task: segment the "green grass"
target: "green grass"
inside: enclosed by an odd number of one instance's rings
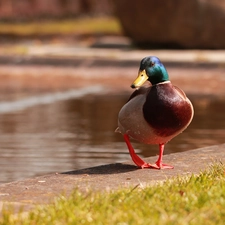
[[[110,17],[108,18],[88,18],[64,20],[50,21],[42,21],[38,22],[38,21],[33,22],[9,23],[0,22],[0,34],[8,34],[20,36],[43,35],[54,35],[61,34],[65,35],[70,34],[83,34],[102,33],[119,34],[121,33],[121,29],[119,21],[116,18]]]
[[[37,225],[50,224],[59,225],[64,224],[68,225],[77,224],[106,225],[110,224],[125,225],[138,225],[149,224],[159,225],[169,224],[173,225],[178,224],[184,225],[191,224],[195,225],[224,224],[225,218],[225,166],[221,164],[216,164],[204,172],[199,175],[192,175],[188,177],[179,177],[169,180],[164,183],[149,187],[141,188],[141,186],[131,189],[122,189],[108,193],[90,192],[83,194],[77,190],[69,197],[60,197],[51,205],[36,209],[24,217],[23,214],[18,216],[12,216],[7,210],[3,210],[3,216],[0,224],[14,224],[18,225],[22,224]]]

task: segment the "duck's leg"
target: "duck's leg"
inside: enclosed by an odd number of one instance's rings
[[[151,168],[160,169],[172,169],[175,167],[165,164],[163,164],[162,161],[164,149],[164,144],[159,144],[159,155],[158,160],[154,163],[156,164],[151,165]]]
[[[125,135],[123,136],[129,150],[130,155],[133,161],[137,166],[143,168],[141,169],[146,168],[151,168],[151,165],[142,160],[135,152],[130,142],[129,136],[127,134],[123,134]]]

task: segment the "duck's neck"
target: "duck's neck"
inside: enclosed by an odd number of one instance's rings
[[[167,71],[163,65],[161,64],[162,65],[155,66],[153,70],[153,71],[152,75],[153,74],[149,79],[149,80],[151,83],[153,85],[167,81],[169,81],[169,77]]]
[[[167,81],[160,82],[156,84],[154,85],[161,85],[169,83],[171,83],[169,80]]]

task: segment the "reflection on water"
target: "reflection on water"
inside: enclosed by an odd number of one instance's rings
[[[38,104],[28,108],[18,111],[1,113],[0,118],[0,163],[1,169],[0,182],[7,182],[38,175],[54,172],[61,172],[104,164],[130,160],[126,146],[121,135],[114,132],[117,124],[117,115],[119,110],[127,99],[129,94],[126,93],[117,95],[113,94],[103,95],[98,94],[86,95],[81,98],[71,98],[67,100],[56,101],[49,104]],[[223,143],[225,139],[225,99],[202,96],[193,96],[191,99],[194,105],[195,111],[195,116],[193,122],[185,132],[175,138],[166,145],[165,154],[175,152],[184,151],[205,146]],[[158,154],[158,147],[133,142],[137,152],[142,156],[147,157]]]

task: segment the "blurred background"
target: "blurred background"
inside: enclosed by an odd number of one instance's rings
[[[132,92],[130,85],[137,75],[140,60],[147,55],[155,55],[159,57],[168,70],[172,83],[184,90],[193,103],[195,110],[195,117],[189,128],[166,145],[165,154],[186,151],[201,147],[224,143],[225,135],[224,129],[225,125],[225,74],[225,2],[217,0],[182,0],[178,2],[174,0],[132,0],[0,0],[0,164],[1,168],[0,183],[9,182],[48,173],[62,172],[110,163],[122,162],[130,160],[128,151],[121,135],[113,132],[117,126],[117,116],[120,109],[127,100]],[[148,146],[132,141],[138,154],[143,157],[158,155],[158,146]]]

